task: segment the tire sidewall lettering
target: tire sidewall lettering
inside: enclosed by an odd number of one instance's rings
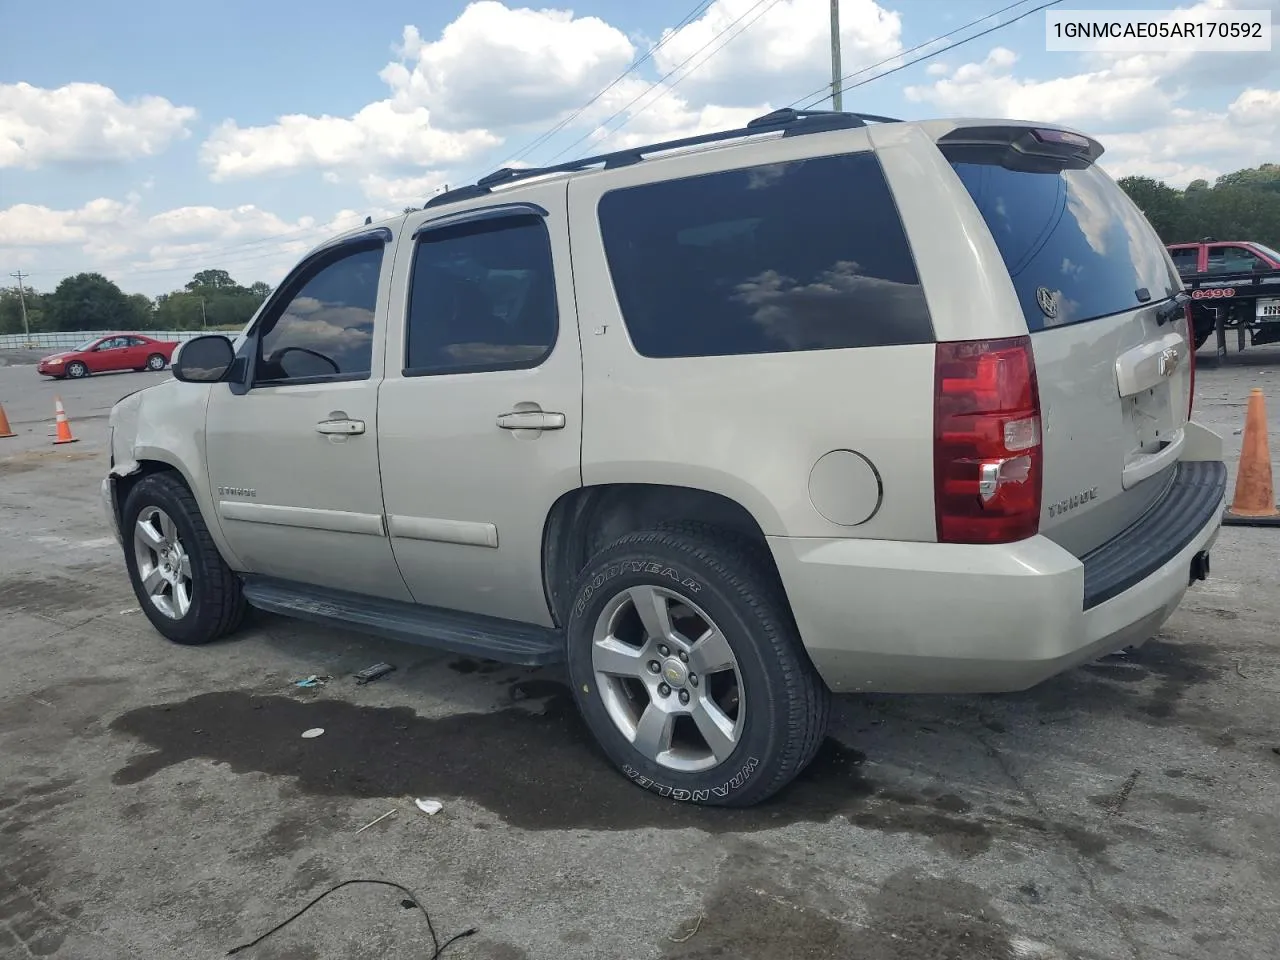
[[[679,588],[694,596],[701,592],[702,584],[697,580],[684,574],[672,565],[654,561],[634,560],[621,560],[613,563],[595,575],[581,592],[575,605],[575,614],[580,616],[601,588],[623,574],[648,574],[669,582],[673,588]]]
[[[713,797],[722,799],[743,787],[749,780],[759,765],[759,760],[755,757],[748,757],[735,775],[717,786],[693,790],[673,787],[655,780],[628,764],[622,766],[623,773],[636,785],[666,798],[683,802],[704,803]]]

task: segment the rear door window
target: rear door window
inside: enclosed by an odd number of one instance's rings
[[[1197,247],[1173,249],[1171,255],[1176,268],[1180,275],[1185,276],[1194,275],[1198,270],[1199,251]]]
[[[1214,274],[1230,274],[1250,272],[1256,269],[1266,269],[1266,261],[1246,248],[1239,246],[1219,246],[1209,248],[1207,255],[1207,272]]]
[[[925,298],[895,204],[877,159],[870,152],[782,162],[612,190],[600,199],[599,216],[608,263],[626,327],[636,350],[646,357],[726,356],[932,342],[933,333]]]
[[[1109,176],[1097,167],[1039,172],[1007,169],[997,163],[966,160],[963,149],[951,148],[944,152],[984,218],[1008,268],[1030,331],[1082,322],[1127,311],[1174,296],[1180,285],[1176,272],[1169,267],[1165,247],[1141,213]]]

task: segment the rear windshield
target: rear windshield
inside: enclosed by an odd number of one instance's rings
[[[1181,284],[1175,271],[1170,269],[1165,248],[1142,214],[1110,177],[1095,166],[1054,172],[1014,171],[994,163],[967,161],[953,155],[948,158],[982,214],[1007,265],[1031,331],[1105,317],[1175,296]]]

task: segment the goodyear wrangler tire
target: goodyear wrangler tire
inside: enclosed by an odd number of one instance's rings
[[[750,807],[782,789],[812,760],[827,730],[830,695],[805,653],[777,577],[757,547],[730,534],[697,524],[624,536],[595,556],[579,577],[568,624],[568,668],[577,703],[601,748],[632,782],[672,799],[712,805]]]

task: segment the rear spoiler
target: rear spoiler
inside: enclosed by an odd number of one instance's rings
[[[1032,172],[1048,172],[1064,169],[1083,169],[1093,164],[1105,151],[1099,142],[1083,134],[1049,127],[984,125],[958,128],[940,137],[936,143],[949,159],[1001,165],[1010,169]]]

